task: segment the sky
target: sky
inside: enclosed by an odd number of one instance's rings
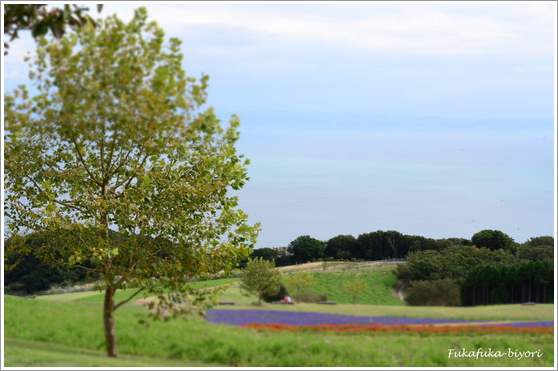
[[[345,2],[341,3],[299,2],[224,3],[206,2],[107,2],[99,15],[91,2],[91,15],[104,17],[117,13],[122,20],[130,20],[136,7],[146,6],[150,19],[158,21],[168,36],[181,38],[186,74],[195,77],[210,75],[209,102],[224,123],[235,113],[241,118],[239,152],[251,159],[248,184],[238,194],[241,209],[263,226],[256,248],[285,246],[302,234],[325,241],[340,234],[356,236],[378,230],[390,230],[431,238],[470,237],[484,229],[500,230],[521,244],[532,237],[556,234],[555,166],[556,150],[556,2]],[[9,55],[3,58],[3,80],[5,93],[26,82],[28,70],[22,56],[36,48],[28,32],[10,43]]]

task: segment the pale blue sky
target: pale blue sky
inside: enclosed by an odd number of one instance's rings
[[[354,3],[168,4],[148,2],[143,4],[169,35],[183,40],[184,69],[195,78],[203,71],[211,76],[208,105],[214,106],[223,122],[236,112],[243,122],[239,150],[252,160],[249,170],[252,179],[240,193],[241,205],[253,221],[264,225],[257,247],[282,247],[304,233],[323,241],[340,234],[360,234],[382,229],[434,238],[455,237],[469,238],[481,229],[499,229],[520,242],[539,235],[554,235],[555,201],[554,197],[556,2],[492,3]],[[35,46],[27,34],[12,43],[9,56],[3,59],[5,91],[24,81],[28,71],[21,57]],[[106,3],[101,16],[117,13],[128,21],[139,3]]]

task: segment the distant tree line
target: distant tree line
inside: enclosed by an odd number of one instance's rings
[[[285,247],[255,249],[250,257],[260,257],[265,260],[275,261],[277,267],[316,261],[340,260],[355,261],[366,261],[396,258],[407,258],[407,263],[397,265],[396,273],[401,285],[406,288],[406,302],[411,305],[452,306],[531,301],[540,302],[552,302],[553,282],[547,278],[554,273],[553,269],[548,270],[554,258],[554,238],[550,236],[535,237],[522,244],[517,243],[509,236],[501,231],[487,229],[475,233],[470,240],[461,238],[434,239],[411,235],[405,235],[396,231],[378,231],[360,234],[357,238],[350,235],[339,235],[324,242],[306,235],[298,237]],[[545,266],[533,278],[523,273],[510,282],[502,278],[493,278],[505,273],[490,273],[491,279],[500,280],[500,284],[493,287],[486,286],[486,279],[473,279],[469,275],[481,270],[485,272],[517,272],[520,267],[534,267]],[[518,271],[525,272],[526,268],[522,268]],[[538,276],[545,273],[544,279]]]
[[[256,249],[252,252],[251,258],[261,257],[266,260],[274,260],[277,267],[317,261],[335,260],[358,261],[367,261],[397,258],[405,258],[409,252],[428,250],[440,251],[445,248],[469,242],[461,238],[435,239],[412,235],[405,235],[396,231],[378,231],[360,234],[357,238],[351,235],[339,235],[326,241],[321,241],[308,235],[299,236],[285,247],[267,247]]]
[[[479,245],[449,247],[440,251],[428,250],[409,253],[405,264],[398,265],[396,271],[398,278],[407,286],[406,297],[407,304],[424,306],[433,305],[439,306],[480,305],[514,303],[530,301],[542,303],[553,301],[553,281],[554,237],[546,236],[533,238],[523,244],[515,244],[511,238],[499,231],[484,230],[474,235],[471,241]]]
[[[553,303],[554,264],[550,259],[541,261],[530,261],[519,264],[505,265],[477,265],[470,271],[461,284],[461,301],[463,306],[526,303],[524,302]]]
[[[519,244],[506,234],[500,231],[487,229],[474,234],[470,240],[462,238],[452,238],[436,239],[413,235],[406,235],[394,230],[384,231],[380,230],[361,234],[357,237],[350,235],[338,235],[326,241],[322,241],[307,235],[299,236],[286,246],[282,247],[266,247],[253,250],[251,258],[261,257],[265,260],[275,261],[277,267],[316,261],[336,260],[357,261],[370,261],[397,258],[405,258],[411,253],[430,250],[439,252],[448,248],[459,246],[474,246],[478,248],[485,247],[492,251],[502,250],[510,253],[519,259],[530,260],[536,260],[553,259],[554,238],[550,236],[536,237],[523,244]]]
[[[443,303],[460,304],[460,285],[473,267],[480,265],[508,265],[531,261],[554,260],[554,238],[550,236],[535,237],[523,244],[518,244],[501,231],[485,230],[476,233],[470,240],[458,238],[435,239],[412,235],[406,235],[396,231],[377,231],[360,234],[357,238],[351,235],[338,235],[326,241],[321,241],[306,235],[300,236],[284,247],[266,247],[253,250],[249,258],[253,260],[257,258],[274,262],[277,267],[316,261],[343,260],[348,261],[365,261],[398,258],[406,258],[408,263],[399,265],[397,272],[399,279],[407,284],[407,302],[414,303],[414,298],[419,298],[416,305],[426,305],[430,296],[432,305]],[[87,276],[83,270],[68,266],[51,266],[30,255],[6,253],[11,247],[8,239],[5,243],[5,256],[4,285],[10,292],[17,291],[26,294],[47,290],[53,285],[70,285],[86,280],[99,278]],[[42,244],[40,235],[28,240],[30,244]],[[239,268],[245,268],[248,258],[240,263]],[[121,238],[116,233],[110,232],[113,239]],[[451,299],[443,297],[450,295]]]

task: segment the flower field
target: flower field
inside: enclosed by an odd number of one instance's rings
[[[476,333],[529,333],[550,334],[554,333],[554,321],[515,322],[509,321],[475,321],[448,319],[380,316],[370,317],[324,313],[275,311],[269,310],[231,310],[215,309],[208,311],[206,319],[212,323],[222,323],[261,330],[278,331],[291,331],[356,332],[392,332],[453,333],[471,332]]]

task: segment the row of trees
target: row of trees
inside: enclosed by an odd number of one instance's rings
[[[441,251],[450,247],[461,246],[475,246],[479,248],[485,247],[491,251],[502,250],[514,254],[524,259],[528,260],[548,258],[554,244],[553,237],[545,236],[531,239],[528,243],[520,245],[502,231],[486,229],[474,234],[470,240],[459,238],[435,239],[412,235],[406,235],[396,231],[377,231],[361,234],[356,238],[351,235],[339,235],[326,241],[321,241],[307,235],[301,236],[289,243],[287,247],[270,248],[268,247],[254,250],[251,256],[253,258],[260,257],[266,260],[275,261],[277,266],[283,266],[330,259],[343,260],[361,260],[368,261],[407,257],[409,253],[428,250]]]
[[[479,265],[473,268],[464,279],[461,285],[461,299],[462,305],[480,305],[509,304],[530,302],[545,303],[553,303],[554,295],[554,263],[548,259],[543,261],[531,261],[520,264],[504,265]]]
[[[491,250],[485,247],[467,246],[453,246],[440,251],[429,250],[410,253],[405,264],[398,265],[396,272],[398,277],[407,286],[406,301],[412,305],[445,305],[449,306],[487,304],[531,301],[546,302],[547,289],[551,291],[548,280],[553,274],[553,238],[546,236],[534,238],[515,249],[503,249]]]

